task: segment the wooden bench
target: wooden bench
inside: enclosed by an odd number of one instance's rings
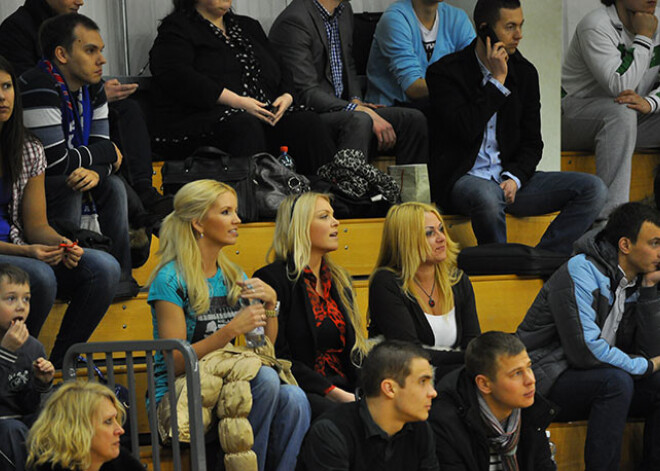
[[[347,270],[353,276],[369,276],[375,266],[380,247],[384,218],[341,220],[339,228],[339,249],[331,254],[332,259]],[[225,254],[249,275],[267,263],[266,256],[272,241],[275,223],[269,222],[241,224],[237,243],[230,247],[225,248]],[[556,215],[554,213],[534,217],[518,218],[507,215],[509,241],[535,246]],[[462,247],[475,246],[476,242],[469,218],[455,215],[444,215],[448,233]],[[157,264],[158,239],[153,237],[150,257],[146,264],[132,272],[139,284],[146,285],[149,276]]]
[[[585,469],[584,458],[584,448],[587,431],[587,421],[582,421],[562,423],[552,423],[548,429],[550,433],[550,440],[556,445],[556,462],[559,471],[581,471]],[[634,471],[641,460],[643,439],[643,421],[632,420],[627,423],[623,439],[620,471]]]
[[[639,201],[654,195],[653,186],[654,177],[658,166],[660,163],[660,150],[638,149],[633,155],[632,163],[631,184],[629,196],[630,201]],[[594,153],[589,151],[563,151],[561,154],[561,171],[575,171],[596,174],[596,161]]]

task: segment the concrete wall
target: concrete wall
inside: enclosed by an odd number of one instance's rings
[[[598,0],[562,0],[566,15],[562,18],[562,4],[555,0],[531,0],[523,2],[525,17],[524,39],[521,45],[521,52],[538,67],[541,80],[542,119],[545,152],[540,168],[548,170],[558,170],[560,150],[560,71],[562,47],[568,42],[562,35],[562,26],[568,24],[574,26],[576,19],[598,4]],[[171,9],[171,0],[126,0],[130,49],[130,74],[136,74],[147,65],[148,53],[156,33],[157,24]],[[94,18],[100,26],[106,46],[107,74],[121,74],[122,67],[121,31],[119,27],[121,0],[88,0],[80,12]],[[236,12],[257,18],[267,31],[279,13],[291,0],[233,0]],[[351,0],[355,12],[370,11],[382,11],[390,4],[391,0]],[[24,0],[0,0],[0,18],[4,18],[22,4]],[[446,0],[451,4],[465,10],[471,18],[476,0]]]

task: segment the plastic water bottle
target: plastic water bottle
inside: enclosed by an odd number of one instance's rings
[[[295,172],[296,168],[295,163],[292,157],[288,153],[288,146],[280,146],[280,154],[278,158],[279,162],[284,166],[290,170]]]
[[[249,348],[256,348],[265,345],[265,332],[263,326],[259,326],[250,331],[244,334],[245,338],[246,344]],[[246,307],[249,305],[260,303],[260,301],[255,299],[250,300],[249,303],[246,299],[241,299],[241,306]],[[252,285],[247,285],[248,289],[252,289]]]

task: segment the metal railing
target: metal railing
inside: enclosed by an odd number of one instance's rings
[[[140,449],[139,445],[135,363],[137,359],[145,361],[147,377],[148,414],[152,452],[153,469],[159,470],[161,461],[156,412],[154,352],[161,351],[166,363],[169,401],[171,405],[172,455],[175,471],[181,471],[182,465],[176,409],[177,400],[176,395],[173,351],[178,351],[182,354],[185,366],[190,424],[190,462],[192,471],[206,471],[206,459],[201,404],[200,380],[197,355],[190,345],[178,339],[161,339],[140,341],[79,343],[70,347],[65,354],[62,371],[64,381],[75,380],[78,376],[79,356],[87,357],[82,368],[86,366],[88,379],[93,381],[97,377],[96,368],[100,366],[106,369],[105,377],[110,388],[115,392],[115,369],[120,362],[125,364],[129,405],[127,412],[130,423],[130,436],[132,455],[139,459]],[[124,353],[126,357],[121,359],[113,357],[113,353]],[[105,354],[105,359],[94,359],[93,354]]]

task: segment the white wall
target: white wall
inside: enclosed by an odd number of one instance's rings
[[[545,145],[544,157],[539,168],[558,171],[560,160],[560,73],[562,48],[567,41],[562,35],[562,25],[574,26],[584,13],[598,5],[598,0],[562,0],[566,15],[562,18],[562,4],[557,0],[531,0],[522,2],[526,21],[524,31],[525,37],[521,45],[521,51],[538,68],[540,76],[542,111],[542,128]],[[130,48],[130,74],[137,74],[147,63],[149,50],[155,37],[157,24],[171,9],[171,0],[125,0],[127,5]],[[80,12],[93,18],[99,24],[106,46],[106,55],[108,59],[107,74],[121,74],[121,32],[119,26],[121,0],[88,0]],[[234,0],[235,10],[239,13],[249,15],[259,20],[267,31],[278,14],[291,0]],[[352,0],[353,9],[357,12],[368,11],[383,11],[392,0]],[[0,18],[4,18],[22,4],[24,0],[0,0]],[[450,4],[464,9],[471,18],[476,0],[445,0]]]
[[[601,5],[600,0],[563,0],[563,7],[564,11],[563,18],[563,25],[564,29],[563,42],[564,51],[566,50],[574,33],[576,26],[585,14]]]

